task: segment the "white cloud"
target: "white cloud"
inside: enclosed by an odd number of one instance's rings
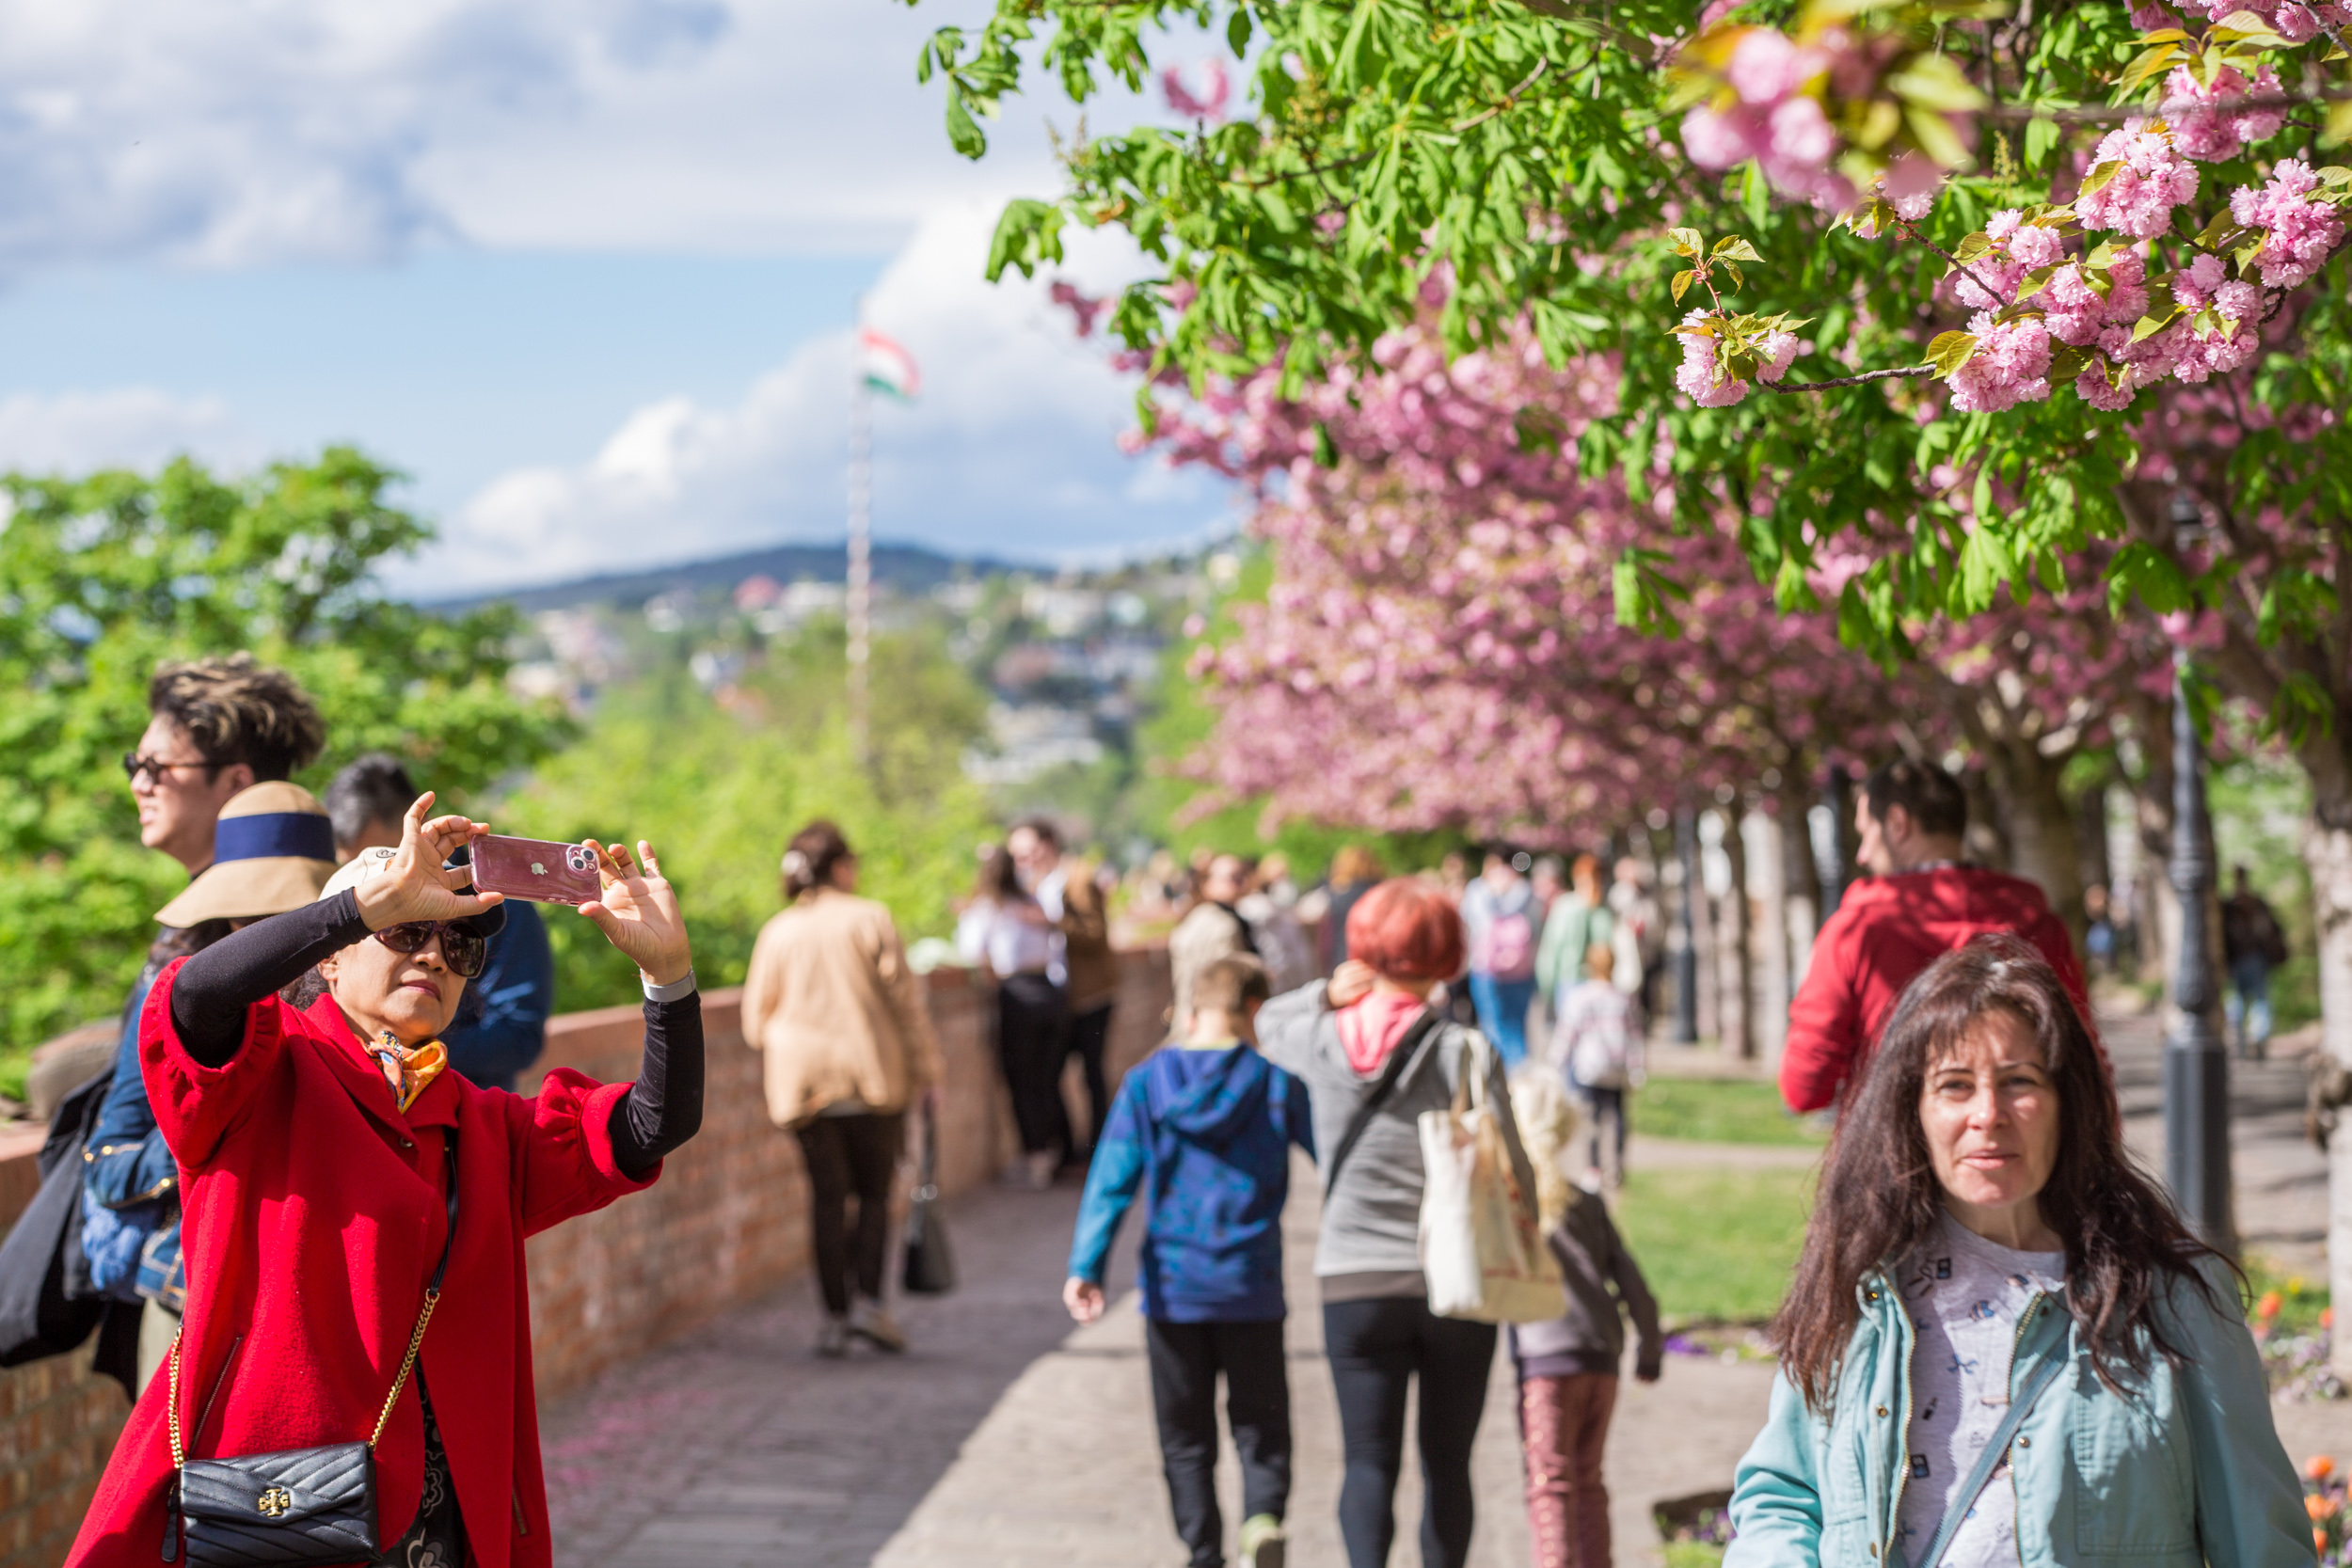
[[[1230,512],[1221,486],[1197,473],[1157,471],[1119,452],[1115,439],[1130,417],[1132,383],[1108,368],[1102,340],[1076,341],[1067,313],[1046,300],[1044,280],[991,286],[979,276],[993,206],[966,201],[929,216],[871,293],[866,318],[908,346],[924,368],[924,393],[915,406],[875,409],[875,533],[883,538],[925,540],[968,552],[1069,558],[1213,530]],[[590,461],[574,467],[529,467],[500,478],[472,498],[443,529],[444,543],[398,582],[419,593],[515,584],[717,554],[792,538],[838,537],[844,526],[850,339],[846,332],[810,341],[726,408],[675,397],[646,404],[625,420]],[[1106,291],[1129,273],[1130,261],[1105,245],[1076,252],[1064,275],[1093,292]]]
[[[241,427],[219,399],[181,399],[153,389],[133,388],[93,393],[22,394],[0,398],[0,470],[39,474],[79,474],[108,467],[153,468],[177,454],[191,453],[222,467],[240,468],[254,466],[262,455],[262,445],[251,432]]]

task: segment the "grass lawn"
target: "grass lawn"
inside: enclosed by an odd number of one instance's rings
[[[1677,1168],[1650,1171],[1631,1171],[1616,1220],[1670,1323],[1764,1322],[1773,1313],[1787,1289],[1801,1246],[1811,1196],[1811,1173],[1803,1170]]]
[[[1794,1117],[1787,1111],[1774,1085],[1757,1082],[1654,1077],[1631,1097],[1629,1116],[1633,1127],[1645,1135],[1697,1141],[1818,1147],[1826,1141],[1828,1129],[1815,1118]]]

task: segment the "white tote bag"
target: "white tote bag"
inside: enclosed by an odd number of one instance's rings
[[[1499,1323],[1543,1322],[1561,1317],[1565,1294],[1556,1262],[1539,1233],[1534,1195],[1521,1191],[1499,1117],[1486,1093],[1486,1041],[1471,1031],[1463,1057],[1453,1104],[1448,1110],[1423,1112],[1417,1122],[1425,1175],[1419,1222],[1419,1246],[1432,1313]]]

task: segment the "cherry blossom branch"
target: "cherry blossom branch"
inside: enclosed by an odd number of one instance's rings
[[[1885,379],[1915,377],[1934,374],[1934,366],[1925,364],[1873,371],[1841,378],[1798,384],[1757,382],[1757,388],[1765,391],[1787,394],[1803,393],[1855,386]]]
[[[1896,226],[1905,237],[1921,245],[1947,261],[1952,267],[1977,285],[1989,302],[2005,300],[2005,292],[1991,287],[1966,264],[1922,234],[1915,225],[1898,217]]]
[[[2118,124],[2133,119],[2186,112],[2234,112],[2258,109],[2291,108],[2352,100],[2352,87],[2328,87],[2306,94],[2272,93],[2233,95],[2210,104],[2189,98],[2167,99],[2152,109],[2147,104],[2128,105],[2059,107],[1995,103],[1977,112],[1979,119],[2002,123],[2021,123],[2042,120],[2063,124]]]

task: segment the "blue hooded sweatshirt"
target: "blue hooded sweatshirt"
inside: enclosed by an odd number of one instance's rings
[[[1099,1285],[1116,1230],[1140,1187],[1147,1190],[1147,1218],[1139,1268],[1145,1315],[1167,1322],[1259,1322],[1284,1317],[1280,1216],[1287,1197],[1291,1144],[1313,1153],[1311,1113],[1305,1085],[1244,1044],[1222,1049],[1161,1048],[1126,1074],[1098,1141],[1078,1218],[1069,1275]]]

